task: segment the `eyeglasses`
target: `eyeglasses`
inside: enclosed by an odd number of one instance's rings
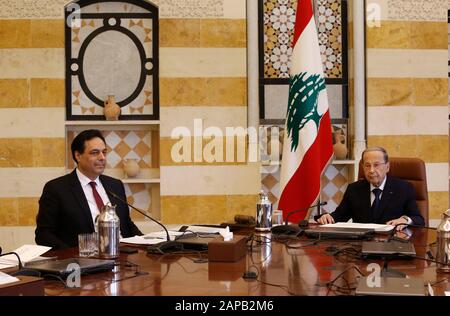
[[[368,163],[364,163],[363,167],[365,168],[363,169],[371,169],[373,167],[374,169],[378,169],[382,167],[381,166],[386,164],[386,162],[376,162],[372,164]]]

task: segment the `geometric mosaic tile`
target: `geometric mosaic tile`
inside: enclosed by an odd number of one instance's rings
[[[262,180],[262,184],[267,188],[271,190],[272,190],[275,185],[277,184],[278,180],[271,174],[267,174]]]
[[[144,84],[142,88],[134,98],[126,105],[121,107],[121,115],[132,115],[153,114],[153,98],[154,94],[153,89],[153,74],[144,73]],[[122,18],[120,24],[121,27],[125,29],[134,36],[143,47],[145,56],[149,58],[153,57],[152,47],[154,42],[152,38],[153,34],[152,20],[151,15],[147,18],[141,19],[134,19]],[[95,103],[87,96],[80,83],[78,76],[72,76],[71,85],[71,114],[78,115],[103,115],[104,107]],[[109,79],[110,83],[99,81],[97,89],[93,94],[101,100],[106,99],[107,94],[114,95],[115,90],[118,94],[116,97],[116,102],[122,101],[131,95],[135,87],[134,81],[129,81],[140,79],[136,76],[129,76],[127,81],[117,83],[116,76],[112,68]],[[81,27],[75,27],[71,28],[71,56],[78,58],[82,45],[86,39],[103,26],[103,19],[96,17],[91,19],[81,18]],[[134,43],[130,42],[124,42],[122,48],[115,48],[119,53],[121,49],[131,53],[136,52]],[[132,75],[137,70],[136,65],[127,65],[128,69]],[[101,58],[104,56],[94,56],[96,62],[102,62]],[[101,78],[107,74],[94,76],[96,78]]]
[[[125,183],[125,192],[127,199],[128,203],[141,210],[146,214],[151,216],[152,212],[151,211],[151,184],[142,184],[138,183],[134,184],[129,183]],[[130,210],[132,217],[136,217],[135,211]]]
[[[349,165],[337,164],[335,165],[330,165],[324,175],[321,182],[322,186],[321,201],[327,201],[327,205],[323,206],[323,210],[329,213],[333,212],[338,205],[341,201],[349,182]]]
[[[349,179],[349,166],[341,164],[334,165],[330,164],[321,179],[321,186],[322,190],[320,196],[321,201],[326,201],[328,204],[322,207],[322,212],[332,213],[341,201],[347,187]],[[265,191],[268,195],[270,200],[273,205],[273,209],[277,209],[278,205],[278,201],[280,194],[280,186],[279,182],[280,176],[280,168],[273,166],[266,166],[262,168],[261,175],[261,189]],[[316,210],[312,210],[312,215],[316,214]]]
[[[152,131],[146,130],[102,130],[102,134],[105,138],[108,150],[107,159],[107,168],[111,169],[124,167],[123,163],[124,159],[137,159],[140,168],[152,168],[151,147],[151,135]],[[68,131],[67,136],[68,144],[71,144],[72,140],[79,133],[75,131]],[[72,159],[68,159],[69,163],[68,165],[69,169],[75,168]],[[68,150],[68,154],[70,154],[70,147]]]
[[[295,23],[295,17],[297,4],[297,0],[263,0],[263,8],[264,74],[264,78],[289,78],[289,70],[291,63],[291,58],[292,50],[291,46]],[[341,0],[315,0],[315,17],[320,49],[325,77],[328,78],[343,78],[342,50],[342,11]]]

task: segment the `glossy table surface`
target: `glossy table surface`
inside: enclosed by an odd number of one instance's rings
[[[305,238],[274,240],[270,234],[254,235],[248,243],[248,254],[237,262],[207,262],[207,253],[151,255],[146,253],[146,247],[138,247],[138,254],[121,254],[113,271],[81,276],[81,288],[66,288],[62,281],[55,278],[45,279],[45,294],[50,296],[69,295],[76,296],[80,295],[137,296],[147,295],[154,296],[164,295],[177,296],[232,296],[327,295],[354,295],[356,280],[361,274],[368,275],[372,272],[367,269],[368,264],[376,263],[383,267],[384,260],[364,260],[359,257],[362,241],[326,240],[317,241]],[[428,282],[432,285],[435,295],[444,295],[444,291],[450,291],[449,279],[450,274],[436,273],[436,264],[422,259],[396,259],[389,261],[388,267],[402,272],[411,277],[422,278],[425,287]],[[418,257],[428,258],[426,253],[435,239],[435,232],[416,228],[412,238]],[[74,257],[77,253],[77,248],[51,252],[47,255],[56,255],[60,258]],[[246,279],[242,277],[246,271],[256,272],[257,279]],[[387,236],[376,236],[381,240]]]

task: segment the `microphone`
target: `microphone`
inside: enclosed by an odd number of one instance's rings
[[[403,242],[407,242],[409,241],[401,240],[401,238],[397,238],[394,236],[397,231],[396,227],[397,228],[399,226],[414,227],[428,229],[432,230],[436,230],[436,228],[434,227],[424,226],[413,224],[409,224],[404,223],[400,224],[396,224],[391,231],[389,236],[386,242],[388,242],[392,240],[395,240]]]
[[[394,241],[411,244],[410,240],[403,239],[399,237],[394,236],[397,231],[397,226],[414,227],[426,229],[435,230],[437,229],[433,227],[424,226],[413,224],[401,223],[403,224],[396,224],[390,232],[389,236],[385,242],[389,242]],[[388,267],[389,261],[394,259],[399,254],[393,254],[389,257],[385,257],[384,260],[383,268],[381,272],[381,276],[386,277],[402,277],[402,278],[406,277],[406,274],[400,271],[395,270]],[[412,257],[410,258],[424,259],[420,257],[405,255],[407,254],[401,254],[401,256]],[[424,260],[429,260],[434,262],[435,260],[426,259]]]
[[[151,217],[144,212],[130,204],[119,196],[113,192],[105,188],[106,191],[116,199],[121,202],[127,205],[147,218],[148,218],[159,225],[165,230],[166,234],[167,241],[170,241],[170,236],[168,231],[166,227],[161,223],[155,219]]]
[[[280,235],[293,235],[297,236],[301,231],[303,227],[304,228],[308,226],[308,220],[304,220],[300,221],[299,225],[289,225],[288,222],[289,217],[294,214],[303,211],[316,207],[319,207],[327,204],[326,200],[325,202],[318,203],[309,207],[304,208],[297,210],[289,212],[285,220],[285,224],[272,227],[271,231],[273,234]]]
[[[119,201],[127,205],[147,218],[148,218],[162,227],[166,233],[167,240],[154,245],[149,246],[147,250],[148,253],[159,254],[163,254],[181,250],[184,248],[181,242],[175,241],[171,241],[169,233],[166,227],[161,223],[144,212],[130,204],[119,196],[113,192],[105,188],[106,192],[108,193]]]

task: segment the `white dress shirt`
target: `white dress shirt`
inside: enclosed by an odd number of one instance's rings
[[[99,210],[94,197],[92,188],[89,183],[92,181],[96,182],[96,189],[100,196],[102,200],[104,205],[110,202],[107,194],[98,176],[95,180],[90,179],[80,172],[77,167],[76,173],[80,182],[91,212],[91,214],[95,229],[97,229],[95,222],[96,217],[100,214],[100,210]]]

